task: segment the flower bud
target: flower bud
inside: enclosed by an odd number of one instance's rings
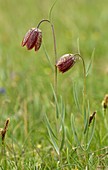
[[[42,41],[42,33],[40,29],[36,28],[31,28],[25,35],[22,41],[22,46],[26,46],[28,50],[32,50],[30,49],[35,48],[35,51],[38,51],[41,45]]]
[[[102,106],[105,110],[106,109],[108,108],[108,94],[106,94],[103,101],[102,102]]]
[[[93,113],[89,118],[89,125],[88,123],[89,127],[92,121],[95,117],[96,111],[94,112]]]
[[[56,66],[59,70],[59,71],[63,73],[67,71],[75,64],[77,57],[73,54],[66,54],[64,55],[57,61]]]

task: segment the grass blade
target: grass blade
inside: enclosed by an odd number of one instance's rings
[[[48,130],[49,130],[53,137],[58,140],[51,127],[48,119],[46,113],[45,115],[46,125]]]
[[[57,153],[59,156],[59,148],[57,144],[55,139],[57,139],[57,138],[54,133],[50,125],[49,121],[47,117],[47,115],[45,115],[46,123],[47,128],[50,139],[50,141]]]
[[[49,138],[50,136],[50,141],[52,144],[58,155],[59,155],[59,148],[51,133],[49,129],[48,128]]]
[[[83,150],[84,150],[81,145],[79,140],[78,137],[75,127],[74,122],[74,118],[72,113],[71,118],[71,125],[73,133],[75,140],[76,141],[78,146]]]
[[[76,87],[74,82],[73,87],[73,94],[75,103],[79,112],[80,114],[81,112],[79,101],[77,92]]]
[[[58,0],[55,0],[53,4],[50,9],[49,14],[49,20],[52,21],[52,11],[55,5]]]
[[[60,131],[62,128],[62,123],[64,123],[65,115],[65,106],[62,99],[62,95],[61,98],[61,105],[60,114],[61,118],[60,125]]]
[[[94,118],[91,131],[90,140],[89,138],[88,144],[86,149],[87,151],[90,145],[94,134],[95,126],[95,118]]]
[[[85,108],[84,111],[84,134],[85,134],[88,128],[89,115],[90,114],[89,101],[88,104],[88,109],[87,113]]]
[[[62,138],[61,142],[60,151],[62,150],[65,142],[65,129],[63,121],[62,123]]]
[[[61,117],[60,124],[60,132],[62,132],[62,136],[60,148],[60,152],[62,150],[64,145],[65,139],[65,127],[64,123],[65,115],[65,107],[62,99],[62,95],[61,98],[61,112],[60,117],[61,115],[60,119]]]
[[[56,94],[52,85],[51,83],[51,86],[53,93],[54,98],[56,107],[56,117],[59,118],[59,108],[57,98]]]
[[[80,54],[80,47],[79,40],[79,36],[77,39],[77,42],[78,54]]]
[[[54,68],[52,64],[49,56],[45,47],[45,44],[43,42],[43,49],[46,57],[52,70],[53,72],[54,70]]]
[[[91,69],[94,57],[95,52],[95,48],[94,48],[92,53],[90,61],[88,66],[86,70],[86,77],[87,77]]]

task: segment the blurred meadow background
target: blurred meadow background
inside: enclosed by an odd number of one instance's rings
[[[83,122],[80,121],[81,117],[75,104],[73,93],[73,85],[75,82],[79,100],[79,104],[81,107],[82,100],[83,78],[83,69],[81,61],[80,61],[70,70],[64,74],[58,73],[58,93],[59,97],[62,96],[63,103],[65,104],[65,126],[67,130],[66,139],[64,143],[64,146],[59,156],[57,154],[50,141],[45,121],[45,114],[46,114],[51,125],[54,129],[57,122],[55,119],[55,109],[53,99],[53,93],[50,85],[54,83],[53,72],[48,61],[45,53],[45,49],[53,64],[54,58],[53,39],[51,29],[49,23],[44,23],[40,26],[43,36],[43,42],[41,47],[37,53],[33,50],[28,51],[25,46],[23,49],[20,45],[25,34],[30,28],[35,27],[43,19],[48,19],[49,12],[54,1],[52,0],[17,0],[0,0],[0,128],[4,127],[4,124],[7,118],[10,118],[10,122],[5,139],[5,146],[2,146],[2,140],[0,146],[0,169],[7,170],[27,170],[25,169],[36,170],[40,169],[44,170],[57,169],[65,170],[76,169],[74,170],[87,169],[87,163],[90,169],[107,169],[108,163],[107,157],[108,149],[108,132],[107,121],[108,117],[107,113],[104,118],[101,104],[104,97],[108,92],[108,1],[95,0],[58,0],[52,11],[52,21],[54,25],[57,45],[57,58],[61,57],[65,53],[78,53],[78,47],[77,40],[79,39],[80,50],[87,67],[90,61],[93,50],[95,49],[94,57],[90,73],[86,78],[87,95],[89,102],[91,115],[96,110],[96,117],[95,130],[91,144],[90,143],[89,153],[93,153],[93,155],[88,154],[88,161],[84,156],[85,152],[80,151],[74,155],[72,148],[77,146],[71,128],[71,114],[73,113],[75,117],[75,125],[81,138]]]

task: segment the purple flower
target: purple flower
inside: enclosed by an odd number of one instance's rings
[[[76,62],[77,57],[74,56],[74,54],[67,54],[63,55],[62,57],[59,57],[61,58],[57,61],[56,66],[60,72],[64,73],[65,72],[69,70]]]
[[[6,92],[5,88],[1,87],[0,90],[0,94],[5,94]]]
[[[35,51],[38,51],[41,45],[42,41],[42,33],[40,29],[36,28],[31,28],[25,35],[22,41],[22,47],[25,46],[26,46],[28,50],[32,50],[30,49],[35,48]]]

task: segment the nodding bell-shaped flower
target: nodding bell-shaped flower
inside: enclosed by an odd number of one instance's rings
[[[35,48],[35,51],[38,51],[41,45],[42,41],[42,31],[40,29],[36,28],[31,28],[25,35],[22,41],[22,47],[25,46],[26,46],[28,50],[32,50],[30,49]]]
[[[64,73],[65,72],[69,70],[76,62],[76,60],[80,57],[75,56],[77,55],[71,54],[66,54],[64,55],[57,61],[56,66],[60,72]]]

